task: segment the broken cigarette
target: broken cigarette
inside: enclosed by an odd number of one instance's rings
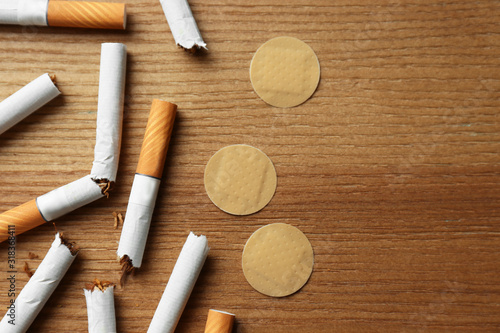
[[[123,264],[138,269],[141,265],[156,199],[162,175],[177,108],[175,104],[159,100],[154,98],[151,108],[137,168],[132,187],[126,212],[117,254]]]
[[[234,323],[235,315],[227,312],[211,309],[209,311],[205,328],[205,333],[228,333],[232,332],[233,325]]]
[[[21,333],[27,330],[52,294],[76,257],[78,251],[72,244],[67,242],[60,233],[57,233],[50,249],[36,271],[21,291],[16,299],[13,303],[9,304],[7,312],[0,323],[0,332],[5,333]]]
[[[122,3],[116,3],[73,1],[41,0],[2,0],[0,3],[0,24],[32,25],[41,26],[71,27],[105,29],[126,29],[126,6]]]
[[[197,280],[207,256],[209,249],[206,236],[197,236],[190,232],[178,258],[160,301],[147,332],[150,333],[172,333],[175,329],[186,304]]]
[[[119,43],[106,43],[102,45],[101,54],[99,92],[96,134],[95,156],[91,174],[58,188],[22,205],[0,214],[0,243],[7,238],[8,225],[16,225],[16,234],[22,233],[48,221],[51,221],[107,195],[116,179],[121,141],[126,60],[126,46]]]
[[[120,43],[104,43],[101,47],[101,56],[98,101],[96,141],[93,165],[90,176],[96,181],[105,180],[112,182],[116,181],[119,159],[123,117],[124,98],[126,69],[126,56],[127,50],[125,45]]]
[[[207,49],[192,13],[187,0],[160,0],[162,7],[176,44],[187,50],[194,51],[197,49],[202,48]]]
[[[88,319],[88,333],[100,333],[104,332],[109,333],[116,333],[116,324],[114,300],[114,284],[107,282],[102,282],[96,279],[95,279],[93,285],[88,289],[84,289],[84,292],[86,300]]]
[[[4,100],[0,104],[0,135],[29,115],[40,108],[60,94],[60,92],[54,82],[52,77],[48,74],[43,74]]]

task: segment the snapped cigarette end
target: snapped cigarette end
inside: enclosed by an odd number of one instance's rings
[[[109,192],[112,191],[112,190],[114,186],[114,182],[106,179],[96,179],[92,178],[93,181],[100,187],[101,191],[102,194],[106,196],[106,198],[109,198]]]
[[[187,0],[160,0],[160,2],[175,41],[177,45],[190,52],[193,53],[198,49],[202,48],[207,49],[206,44],[203,40]]]
[[[186,48],[179,44],[177,44],[177,47],[181,49],[187,53],[193,54],[197,53],[197,52],[200,48],[201,47],[194,46],[190,48]]]
[[[126,279],[127,276],[133,274],[135,270],[135,268],[132,263],[132,260],[127,256],[129,255],[124,255],[120,260],[120,265],[122,265],[120,281],[120,287],[123,287],[125,283]]]
[[[116,286],[115,285],[115,284],[109,281],[102,281],[96,278],[95,278],[93,282],[92,283],[87,285],[86,288],[87,290],[92,291],[96,288],[102,292],[104,292],[107,288]]]
[[[122,3],[89,2],[79,1],[64,1],[50,0],[48,5],[47,16],[47,21],[49,26],[106,29],[117,29],[124,30],[126,27],[126,5]]]
[[[116,323],[114,301],[114,284],[108,281],[101,281],[97,279],[94,279],[93,283],[83,290],[86,300],[88,319],[88,333],[100,333],[104,332],[109,333],[116,333]]]
[[[68,241],[63,235],[62,231],[59,235],[61,243],[62,244],[66,246],[69,250],[72,256],[76,256],[76,255],[79,251],[79,247],[73,243]]]
[[[211,309],[210,308],[208,315],[205,329],[205,333],[228,333],[232,332],[233,325],[234,323],[235,315],[227,312]]]

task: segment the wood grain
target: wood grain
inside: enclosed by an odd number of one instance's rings
[[[179,108],[142,268],[116,295],[118,332],[145,332],[189,230],[207,235],[212,250],[178,326],[177,332],[203,332],[209,307],[236,313],[236,332],[427,332],[438,331],[471,332],[500,330],[500,65],[500,4],[496,1],[359,1],[350,1],[190,0],[191,8],[210,51],[194,56],[176,48],[158,0],[128,0],[128,27],[125,32],[57,28],[0,26],[0,100],[5,98],[44,72],[55,73],[62,95],[0,136],[0,211],[5,211],[89,173],[93,157],[101,42],[122,42],[128,46],[128,65],[122,149],[117,185],[110,198],[98,201],[57,220],[57,228],[83,249],[51,299],[31,327],[30,332],[85,332],[87,319],[82,287],[95,278],[118,281],[120,268],[115,255],[121,229],[113,229],[113,212],[125,212],[152,98],[159,98],[178,104]],[[260,227],[273,222],[290,223],[306,233],[315,250],[315,266],[310,280],[298,293],[286,298],[268,298],[251,289],[241,270],[241,254],[247,238]],[[247,217],[229,216],[214,206],[204,192],[203,169],[212,154],[224,146],[239,143],[250,144],[264,151],[274,162],[278,175],[277,193],[265,210]],[[321,83],[311,99],[299,107],[284,109],[267,106],[252,90],[248,70],[253,53],[268,39],[284,35],[300,38],[314,49],[321,64]],[[50,246],[55,227],[49,223],[17,237],[17,290],[21,290],[28,278],[21,271],[25,261],[35,269]],[[6,272],[0,274],[0,304],[8,304]],[[0,270],[7,270],[7,245],[0,243]],[[28,259],[29,251],[38,255],[40,259]]]

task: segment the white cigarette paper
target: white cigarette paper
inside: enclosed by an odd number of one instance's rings
[[[205,236],[196,236],[191,231],[182,249],[160,301],[147,333],[172,333],[175,329],[191,293],[205,261],[209,250],[207,240]]]
[[[84,292],[86,300],[88,319],[88,333],[116,333],[116,324],[114,300],[114,287],[111,286],[102,291],[96,288],[92,291],[84,288]]]
[[[115,182],[118,167],[121,141],[124,98],[124,93],[126,66],[126,45],[119,43],[104,43],[101,47],[101,57],[99,86],[96,141],[94,159],[91,175],[93,179],[104,179]]]
[[[92,180],[90,176],[85,176],[85,177],[65,185],[41,196],[36,199],[38,209],[43,218],[47,221],[51,221],[92,202],[104,196],[101,191],[101,188]]]
[[[34,25],[41,26],[47,26],[48,24],[47,20],[48,0],[0,0],[0,24]]]
[[[60,94],[60,92],[48,74],[43,74],[0,103],[0,134],[1,134],[44,105]]]
[[[52,294],[69,268],[76,256],[72,254],[68,247],[62,243],[59,233],[57,233],[50,249],[34,274],[19,294],[14,303],[10,304],[7,312],[0,323],[0,332],[5,333],[23,333],[27,330]],[[14,309],[12,313],[10,309]]]
[[[206,49],[206,44],[203,40],[187,0],[160,0],[162,7],[176,44],[184,48],[189,50],[195,47],[200,48],[202,47]]]
[[[118,257],[121,258],[126,255],[131,259],[132,265],[137,268],[141,266],[152,217],[160,184],[160,180],[152,177],[140,174],[136,174],[133,183],[130,195],[117,253]]]

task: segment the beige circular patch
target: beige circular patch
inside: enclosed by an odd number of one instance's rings
[[[258,149],[247,145],[232,145],[221,149],[213,155],[207,164],[205,171],[204,180],[206,192],[213,203],[222,210],[228,213],[236,215],[246,215],[254,213],[265,207],[270,201],[275,193],[277,182],[276,172],[272,163],[268,156]]]
[[[298,229],[290,225],[281,223],[276,223],[265,226],[257,230],[248,240],[245,246],[242,257],[242,266],[245,277],[251,286],[258,291],[268,296],[281,297],[289,295],[299,290],[308,280],[312,272],[314,260],[313,249],[307,237]]]
[[[268,104],[279,107],[292,107],[301,104],[311,97],[318,85],[320,77],[320,66],[317,58],[313,50],[305,43],[297,38],[289,37],[277,37],[266,42],[258,49],[253,58],[250,67],[250,76],[253,87],[256,93]]]

